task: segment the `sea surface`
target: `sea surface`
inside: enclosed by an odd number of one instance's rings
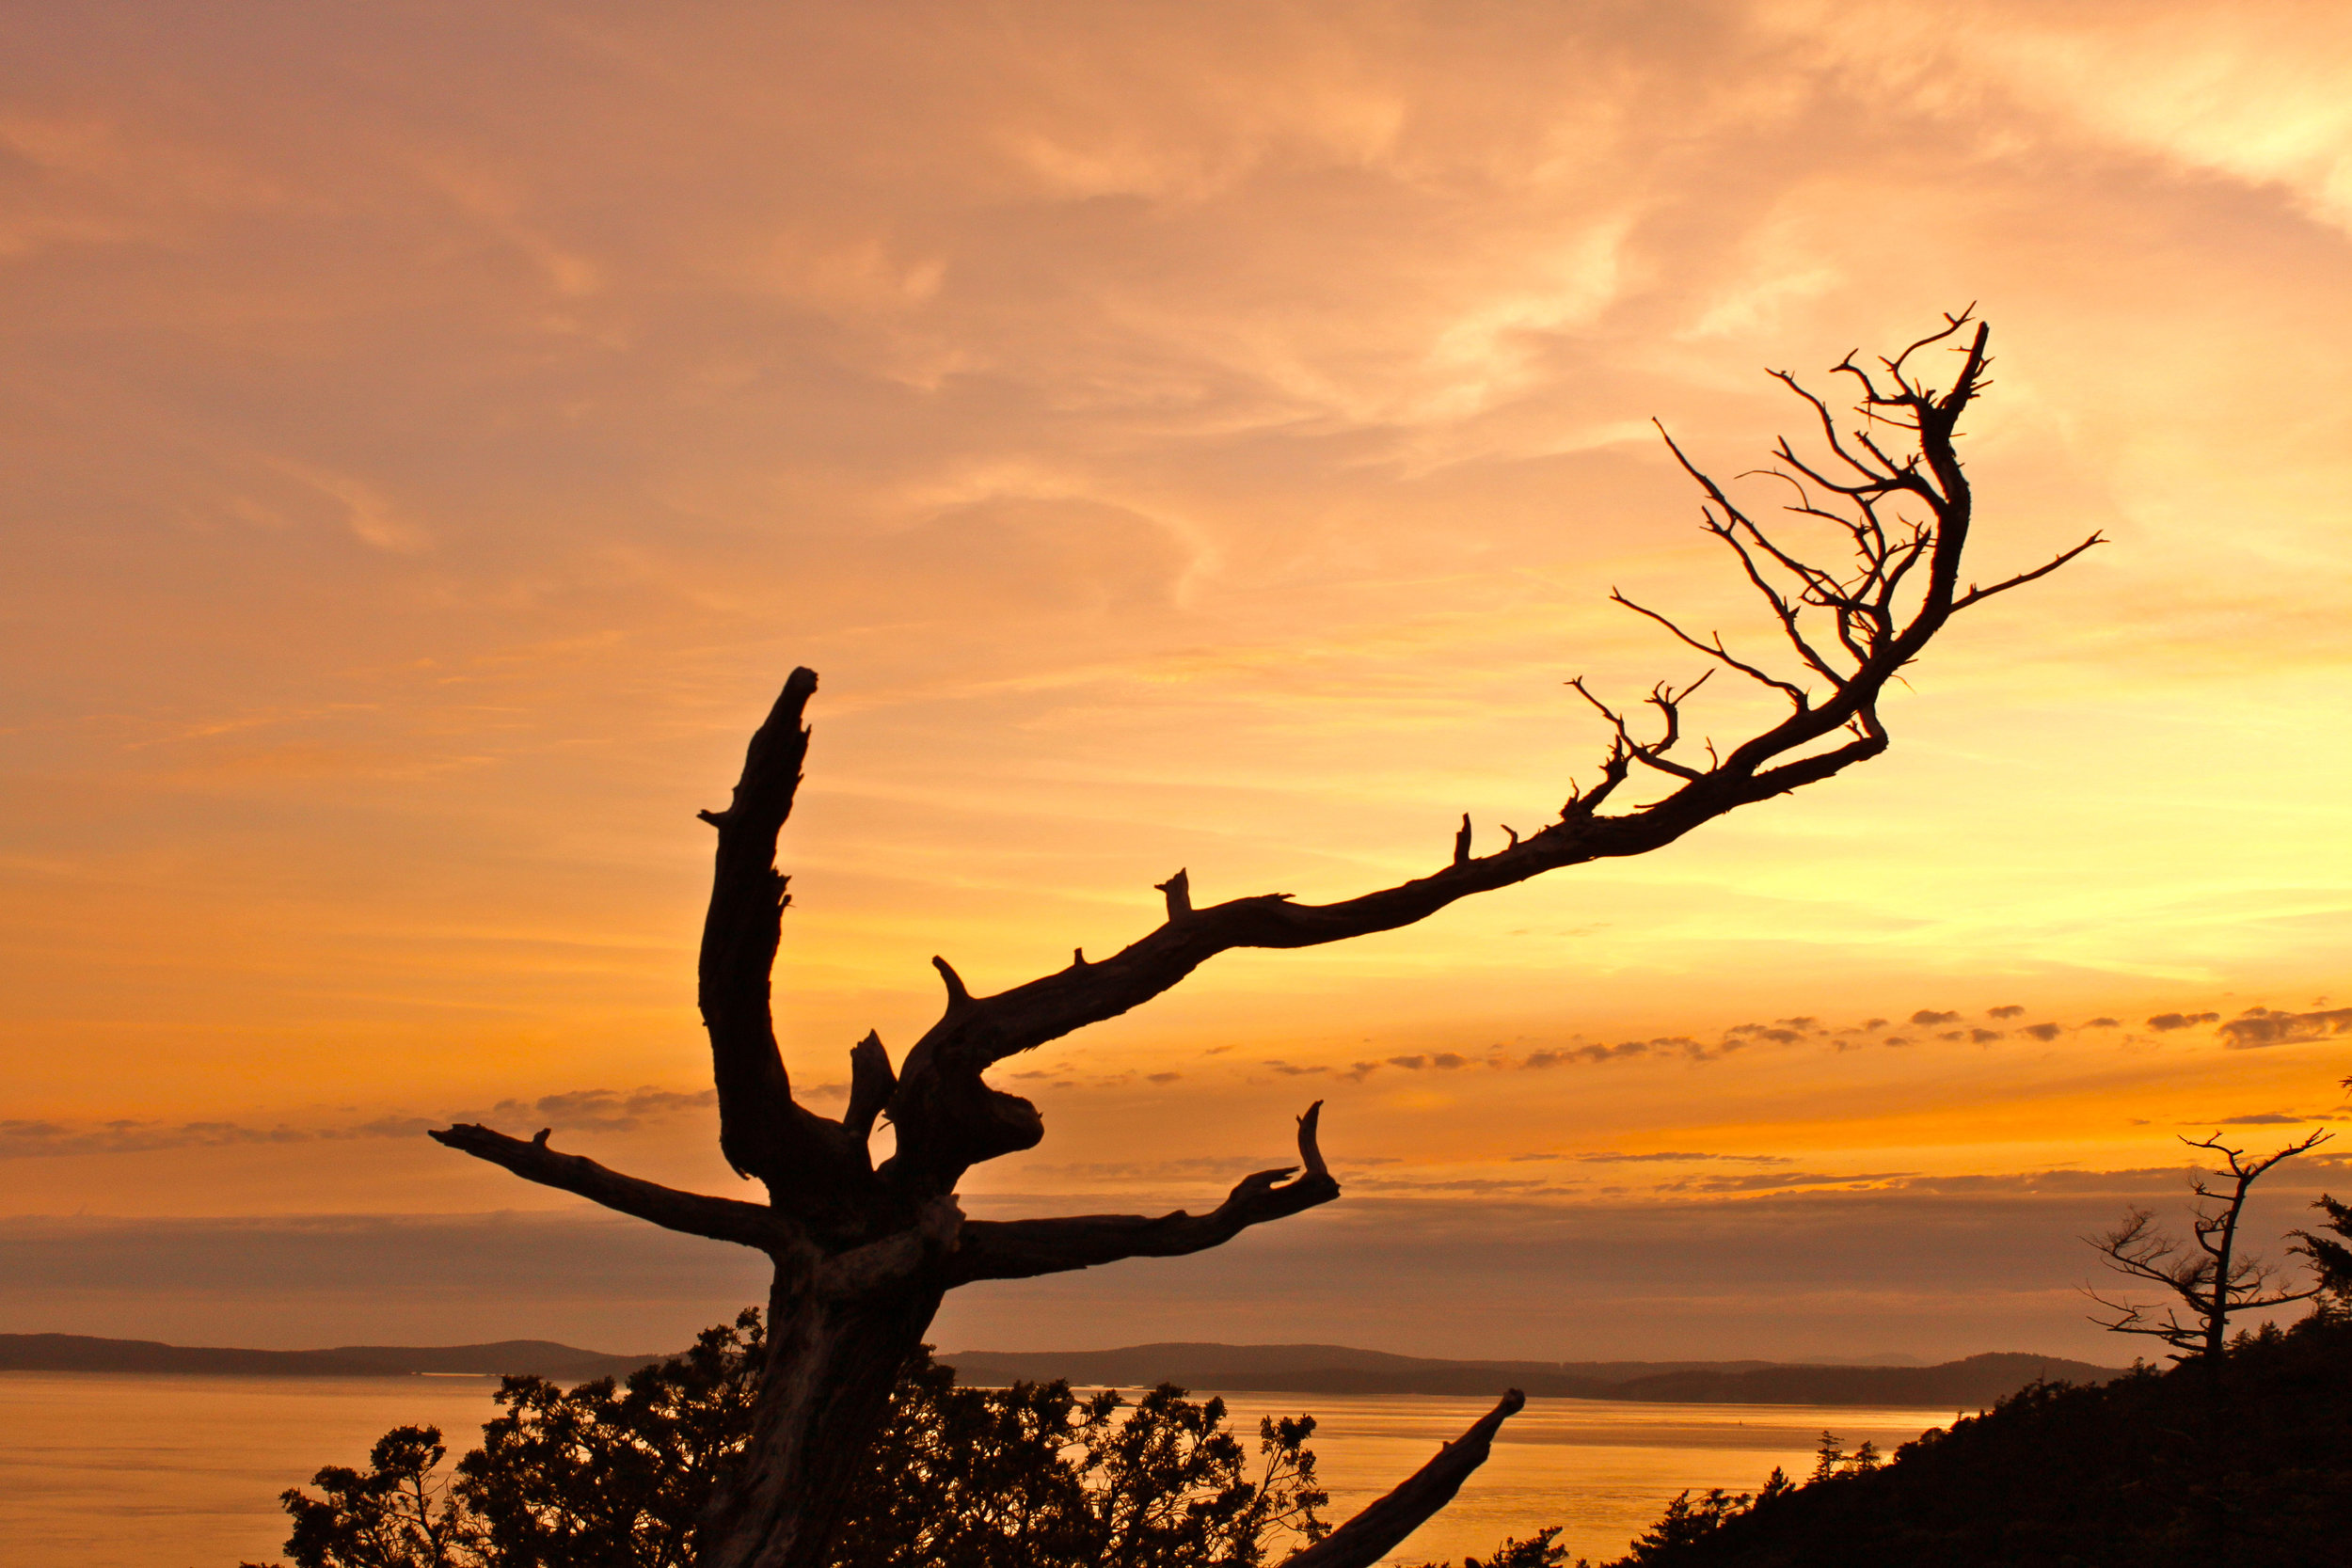
[[[277,1496],[328,1464],[362,1465],[373,1440],[396,1424],[439,1425],[454,1456],[476,1444],[496,1381],[470,1377],[301,1379],[0,1371],[0,1563],[9,1568],[213,1568],[281,1561],[286,1525]],[[1560,1524],[1571,1553],[1603,1561],[1619,1556],[1679,1490],[1754,1491],[1776,1465],[1802,1479],[1823,1430],[1838,1433],[1850,1450],[1867,1438],[1885,1451],[1952,1418],[1950,1412],[1887,1408],[1629,1403],[1539,1398],[1505,1425],[1491,1457],[1452,1504],[1389,1560],[1392,1563],[1452,1562],[1544,1525]],[[1336,1520],[1391,1487],[1492,1405],[1490,1401],[1456,1397],[1244,1393],[1227,1396],[1233,1429],[1252,1438],[1262,1414],[1317,1416],[1313,1448]]]

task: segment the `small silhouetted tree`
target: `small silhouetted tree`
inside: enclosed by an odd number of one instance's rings
[[[1749,1494],[1730,1495],[1718,1486],[1694,1501],[1687,1489],[1671,1500],[1658,1521],[1632,1543],[1627,1564],[1645,1564],[1671,1560],[1673,1556],[1696,1542],[1714,1534],[1728,1521],[1751,1510],[1755,1500]]]
[[[1564,1526],[1540,1528],[1533,1537],[1507,1537],[1486,1558],[1469,1557],[1462,1560],[1460,1568],[1559,1568],[1567,1561],[1567,1548],[1554,1544]],[[1453,1568],[1452,1564],[1423,1562],[1419,1568]]]
[[[2129,1280],[2162,1289],[2173,1299],[2146,1303],[2110,1298],[2086,1287],[2084,1291],[2105,1311],[2090,1320],[2112,1332],[2156,1337],[2170,1346],[2174,1361],[2203,1357],[2209,1366],[2220,1367],[2232,1317],[2311,1299],[2324,1287],[2285,1290],[2279,1268],[2243,1250],[2239,1233],[2245,1207],[2254,1183],[2273,1167],[2332,1136],[2322,1130],[2261,1159],[2249,1160],[2245,1150],[2225,1146],[2217,1133],[2203,1140],[2182,1139],[2187,1146],[2220,1155],[2225,1168],[2192,1178],[2191,1234],[2187,1242],[2156,1229],[2153,1211],[2134,1208],[2114,1229],[2083,1240],[2102,1255],[2107,1266]]]
[[[1875,367],[1844,360],[1859,420],[1845,429],[1821,398],[1777,372],[1820,426],[1820,455],[1775,449],[1790,515],[1826,528],[1844,558],[1822,565],[1746,511],[1668,441],[1704,497],[1705,528],[1727,547],[1786,646],[1785,671],[1616,594],[1714,669],[1729,670],[1786,705],[1784,716],[1722,750],[1685,744],[1683,705],[1701,681],[1652,688],[1646,724],[1574,680],[1610,736],[1595,784],[1571,789],[1551,821],[1481,856],[1465,815],[1447,862],[1426,875],[1327,905],[1269,892],[1197,907],[1185,870],[1167,879],[1162,922],[1119,953],[978,995],[943,957],[931,959],[945,989],[944,1013],[897,1065],[873,1033],[851,1049],[847,1110],[828,1118],[795,1100],[771,1021],[770,979],[788,895],[774,861],[809,745],[803,719],[818,676],[796,669],[751,745],[730,805],[702,816],[717,832],[716,869],[700,957],[700,1008],[710,1037],[722,1150],[737,1173],[765,1185],[765,1203],[681,1192],[613,1171],[583,1157],[472,1124],[434,1132],[445,1145],[656,1225],[762,1251],[774,1264],[767,1341],[751,1443],[702,1525],[698,1559],[712,1568],[818,1568],[889,1411],[893,1383],[949,1290],[980,1281],[1041,1276],[1138,1257],[1191,1254],[1339,1196],[1318,1144],[1317,1105],[1298,1118],[1296,1164],[1249,1175],[1212,1212],[971,1222],[956,1204],[958,1183],[974,1165],[1037,1146],[1044,1131],[1035,1105],[985,1081],[996,1064],[1152,1001],[1219,954],[1241,948],[1303,948],[1410,926],[1458,901],[1572,865],[1654,852],[1724,815],[1824,781],[1886,750],[1882,694],[1958,611],[2047,574],[2098,542],[2097,534],[2038,567],[1980,587],[1962,577],[1974,500],[1958,454],[1959,424],[1985,384],[1988,333],[1964,313]],[[1299,1568],[1371,1564],[1451,1497],[1517,1402],[1509,1400],[1414,1479],[1299,1558]],[[1607,810],[1637,769],[1666,792],[1631,809]],[[1957,358],[1947,388],[1929,384],[1915,361],[1940,348]],[[895,1128],[896,1152],[877,1164],[868,1141],[885,1115]]]
[[[373,1446],[367,1471],[342,1466],[323,1466],[312,1480],[326,1497],[314,1499],[296,1488],[281,1494],[281,1501],[294,1522],[286,1549],[303,1568],[469,1568],[480,1542],[480,1530],[445,1477],[437,1473],[447,1452],[438,1427],[402,1426],[389,1432]]]

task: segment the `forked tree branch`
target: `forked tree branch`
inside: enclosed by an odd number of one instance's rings
[[[1502,1423],[1525,1406],[1524,1394],[1512,1388],[1495,1407],[1392,1491],[1366,1507],[1323,1540],[1285,1560],[1280,1568],[1370,1568],[1453,1499],[1466,1480],[1486,1462]]]
[[[1285,1218],[1339,1197],[1341,1188],[1329,1174],[1317,1145],[1317,1126],[1322,1101],[1316,1101],[1297,1121],[1301,1164],[1257,1172],[1243,1179],[1217,1209],[1198,1217],[1182,1211],[1162,1216],[1092,1215],[1002,1222],[966,1222],[958,1247],[943,1263],[951,1285],[985,1279],[1023,1278],[1082,1269],[1130,1258],[1180,1256],[1217,1247],[1252,1226]]]

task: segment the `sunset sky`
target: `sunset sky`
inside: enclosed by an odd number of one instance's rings
[[[1343,1201],[1198,1259],[962,1292],[934,1333],[945,1348],[1310,1338],[1445,1354],[1783,1356],[2026,1349],[2129,1360],[2083,1319],[2084,1233],[2135,1202],[2177,1207],[2185,1132],[2269,1147],[2352,1111],[2352,14],[2340,6],[1726,4],[171,5],[91,3],[0,15],[0,1327],[277,1345],[545,1336],[624,1351],[667,1349],[762,1289],[753,1257],[620,1224],[426,1141],[424,1127],[479,1118],[660,1180],[742,1193],[718,1156],[692,974],[715,808],[789,668],[821,672],[776,993],[787,1062],[807,1103],[837,1113],[849,1044],[871,1027],[898,1053],[937,1016],[936,952],[988,992],[1143,935],[1180,865],[1202,902],[1275,889],[1325,902],[1437,868],[1466,810],[1486,846],[1548,822],[1605,747],[1569,676],[1622,701],[1702,664],[1607,597],[1613,586],[1752,647],[1765,635],[1650,420],[1728,481],[1806,413],[1765,375],[1897,348],[1973,302],[1994,329],[1994,384],[1966,430],[1983,578],[2036,564],[2096,529],[2111,545],[1956,622],[1888,705],[1889,755],[1643,859],[1571,869],[1344,947],[1224,957],[1157,1005],[998,1069],[1046,1115],[1046,1143],[972,1176],[974,1214],[1198,1208],[1285,1151],[1293,1116],[1316,1098]],[[2352,1166],[2314,1155],[2277,1179],[2266,1237]],[[1710,686],[1692,722],[1734,739],[1758,710]]]

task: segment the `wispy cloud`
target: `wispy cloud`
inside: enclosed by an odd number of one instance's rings
[[[2097,1014],[2074,1024],[2049,1020],[2017,1023],[2033,1009],[2010,1003],[1987,1009],[1984,1015],[2009,1025],[2001,1029],[1968,1023],[1957,1009],[1918,1008],[1909,1015],[1914,1033],[1880,1034],[1889,1021],[1879,1017],[1836,1026],[1812,1014],[1732,1025],[1707,1038],[1692,1033],[1607,1041],[1576,1040],[1517,1053],[1498,1048],[1474,1055],[1458,1053],[1419,1053],[1357,1060],[1340,1069],[1271,1059],[1262,1065],[1286,1076],[1331,1070],[1341,1082],[1359,1084],[1383,1071],[1451,1071],[1477,1068],[1505,1071],[1547,1071],[1565,1067],[1636,1061],[1706,1063],[1745,1050],[1815,1045],[1837,1054],[1875,1045],[1892,1049],[1915,1048],[1922,1044],[1965,1044],[1984,1048],[2015,1039],[2048,1045],[2071,1035],[2123,1029],[2120,1018]],[[2216,1010],[2170,1010],[2149,1016],[2144,1026],[2155,1036],[2168,1037],[2208,1029],[2218,1042],[2233,1050],[2318,1040],[2352,1034],[2352,1008],[2290,1012],[2256,1006],[2225,1023]]]
[[[492,1117],[545,1117],[548,1125],[563,1129],[595,1131],[626,1131],[689,1111],[716,1105],[716,1090],[676,1091],[648,1086],[627,1092],[600,1088],[562,1092],[529,1101],[504,1100],[492,1106]]]
[[[1521,1159],[1556,1158],[1589,1164],[1630,1164],[1717,1162],[1777,1164],[1793,1163],[1788,1157],[1758,1154],[1740,1154],[1685,1151],[1661,1151],[1636,1153],[1602,1151],[1551,1156],[1536,1155],[1515,1156]]]
[[[386,1117],[361,1123],[302,1126],[283,1123],[264,1126],[220,1120],[163,1121],[120,1119],[97,1122],[69,1122],[18,1119],[0,1121],[0,1159],[90,1154],[126,1154],[186,1148],[209,1148],[421,1135],[428,1126],[445,1124],[414,1117]]]
[[[1743,1174],[1725,1173],[1699,1175],[1661,1183],[1659,1190],[1667,1193],[1725,1194],[1796,1190],[1830,1187],[1856,1190],[1881,1186],[1917,1175],[1914,1172],[1836,1173],[1757,1172]]]
[[[561,1092],[528,1101],[509,1098],[485,1110],[458,1110],[436,1117],[390,1114],[358,1121],[320,1118],[262,1124],[224,1119],[76,1121],[47,1119],[0,1119],[0,1160],[96,1154],[133,1154],[169,1150],[419,1137],[431,1128],[467,1121],[504,1124],[529,1131],[540,1126],[569,1132],[627,1132],[715,1105],[715,1090],[683,1091],[646,1086],[626,1091],[598,1088]],[[845,1086],[818,1085],[804,1095],[846,1094]]]
[[[2218,1032],[2225,1043],[2234,1049],[2248,1049],[2333,1037],[2352,1033],[2352,1008],[2338,1008],[2297,1013],[2255,1007],[2221,1025]]]
[[[2335,1118],[2319,1116],[2311,1116],[2282,1112],[2265,1112],[2230,1116],[2202,1122],[2193,1121],[2181,1123],[2185,1126],[2255,1126],[2297,1125]]]

